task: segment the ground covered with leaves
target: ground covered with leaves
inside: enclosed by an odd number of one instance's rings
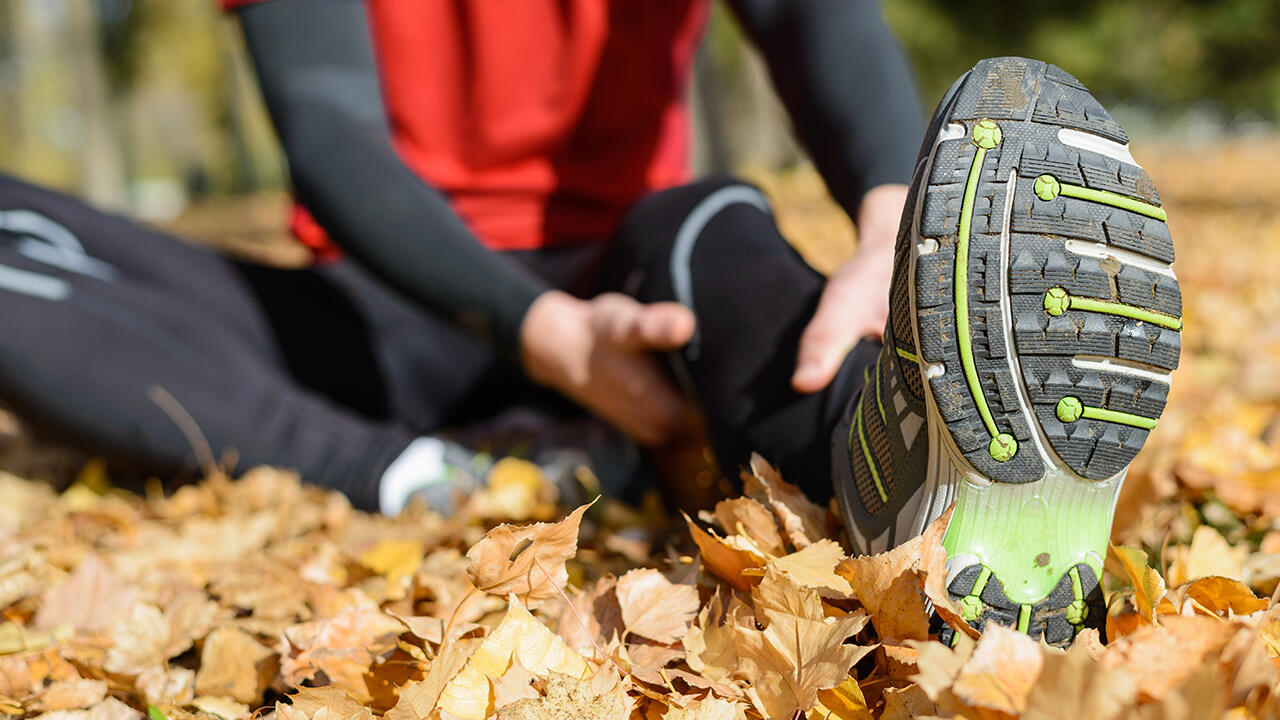
[[[1135,467],[1120,503],[1107,570],[1107,641],[1088,630],[1064,653],[1002,628],[964,634],[954,648],[929,639],[928,607],[963,628],[945,594],[940,521],[921,537],[882,556],[849,558],[835,514],[813,504],[758,458],[744,477],[743,493],[689,518],[604,501],[563,509],[535,468],[515,459],[499,463],[490,486],[448,519],[413,510],[394,520],[353,511],[343,497],[304,486],[289,472],[265,468],[145,497],[111,489],[99,464],[90,463],[66,491],[0,473],[0,714],[72,720],[246,719],[257,713],[295,720],[468,718],[905,718],[1280,718],[1280,300],[1274,269],[1280,265],[1280,140],[1151,147],[1144,159],[1169,205],[1184,290],[1186,336],[1168,412]],[[767,180],[790,236],[809,239],[818,264],[830,263],[847,231],[805,172]]]

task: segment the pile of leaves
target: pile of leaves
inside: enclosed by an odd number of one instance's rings
[[[694,555],[636,534],[644,519],[606,502],[579,507],[557,523],[493,524],[513,510],[555,513],[536,467],[510,459],[495,469],[495,483],[450,520],[415,511],[394,520],[355,512],[341,496],[302,486],[292,473],[261,468],[234,482],[220,478],[147,499],[107,489],[94,469],[61,496],[47,487],[0,475],[0,608],[0,713],[68,720],[213,717],[240,720],[265,711],[290,720],[463,718],[897,718],[932,715],[980,718],[1117,717],[1275,717],[1280,711],[1280,608],[1240,581],[1250,552],[1233,548],[1211,527],[1202,525],[1167,573],[1180,581],[1171,591],[1140,549],[1116,547],[1113,560],[1124,587],[1113,595],[1106,647],[1088,630],[1064,654],[1008,629],[992,627],[980,636],[960,621],[944,590],[943,516],[920,537],[882,556],[847,557],[830,509],[816,506],[756,457],[743,495],[685,521]],[[964,632],[954,648],[930,639],[929,608]],[[626,568],[643,555],[650,566]]]
[[[1280,249],[1280,140],[1253,139],[1198,147],[1175,145],[1142,158],[1161,187],[1178,247],[1186,329],[1183,358],[1165,415],[1131,473],[1119,505],[1105,574],[1107,642],[1086,630],[1065,653],[998,626],[977,635],[958,622],[943,588],[942,525],[882,556],[849,558],[835,514],[812,503],[757,458],[744,478],[743,493],[693,517],[671,517],[659,508],[631,509],[605,499],[577,509],[563,508],[533,465],[506,459],[493,470],[492,485],[447,519],[414,509],[395,520],[357,512],[340,496],[304,486],[289,472],[264,468],[144,497],[110,488],[100,465],[90,463],[65,492],[0,473],[0,715],[58,720],[245,720],[257,714],[285,720],[422,720],[428,718],[905,718],[1280,718],[1280,313],[1280,286],[1272,279]],[[809,256],[828,269],[847,251],[849,225],[825,199],[811,171],[763,178],[786,232],[813,241]],[[930,638],[930,610],[963,631],[952,648]]]

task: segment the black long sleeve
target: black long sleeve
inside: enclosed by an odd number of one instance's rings
[[[746,31],[764,55],[775,86],[798,133],[835,198],[853,218],[864,194],[879,184],[909,182],[924,125],[914,80],[903,52],[885,24],[876,0],[727,0]]]
[[[283,147],[298,197],[344,250],[394,287],[431,310],[448,316],[508,353],[517,349],[520,324],[529,305],[548,285],[482,246],[448,205],[447,199],[408,168],[394,150],[380,94],[380,84],[363,0],[276,0],[244,7],[238,13],[266,103]]]

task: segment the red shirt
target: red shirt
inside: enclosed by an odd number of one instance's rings
[[[606,241],[628,207],[647,192],[687,181],[690,131],[684,95],[709,4],[706,0],[366,0],[393,142],[407,166],[448,197],[453,208],[484,244],[492,249],[524,249]],[[313,247],[323,233],[305,211],[295,212],[294,231]],[[258,0],[223,0],[228,8]]]

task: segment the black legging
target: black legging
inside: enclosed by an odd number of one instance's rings
[[[0,176],[0,395],[37,429],[152,472],[175,473],[194,466],[189,440],[154,397],[161,387],[192,417],[216,454],[234,449],[243,468],[262,463],[297,468],[306,481],[342,491],[361,508],[377,508],[377,480],[413,437],[469,421],[526,392],[536,392],[507,359],[407,301],[349,260],[297,271],[250,266],[94,210],[76,200]],[[731,180],[707,180],[652,195],[638,203],[607,247],[508,253],[506,257],[561,288],[582,294],[619,289],[643,301],[678,300],[692,305],[699,326],[694,344],[673,356],[705,413],[716,453],[726,469],[736,467],[755,449],[818,499],[830,496],[828,438],[840,412],[878,350],[873,342],[858,345],[827,392],[798,397],[789,386],[799,336],[815,307],[824,281],[784,242],[758,190]]]

